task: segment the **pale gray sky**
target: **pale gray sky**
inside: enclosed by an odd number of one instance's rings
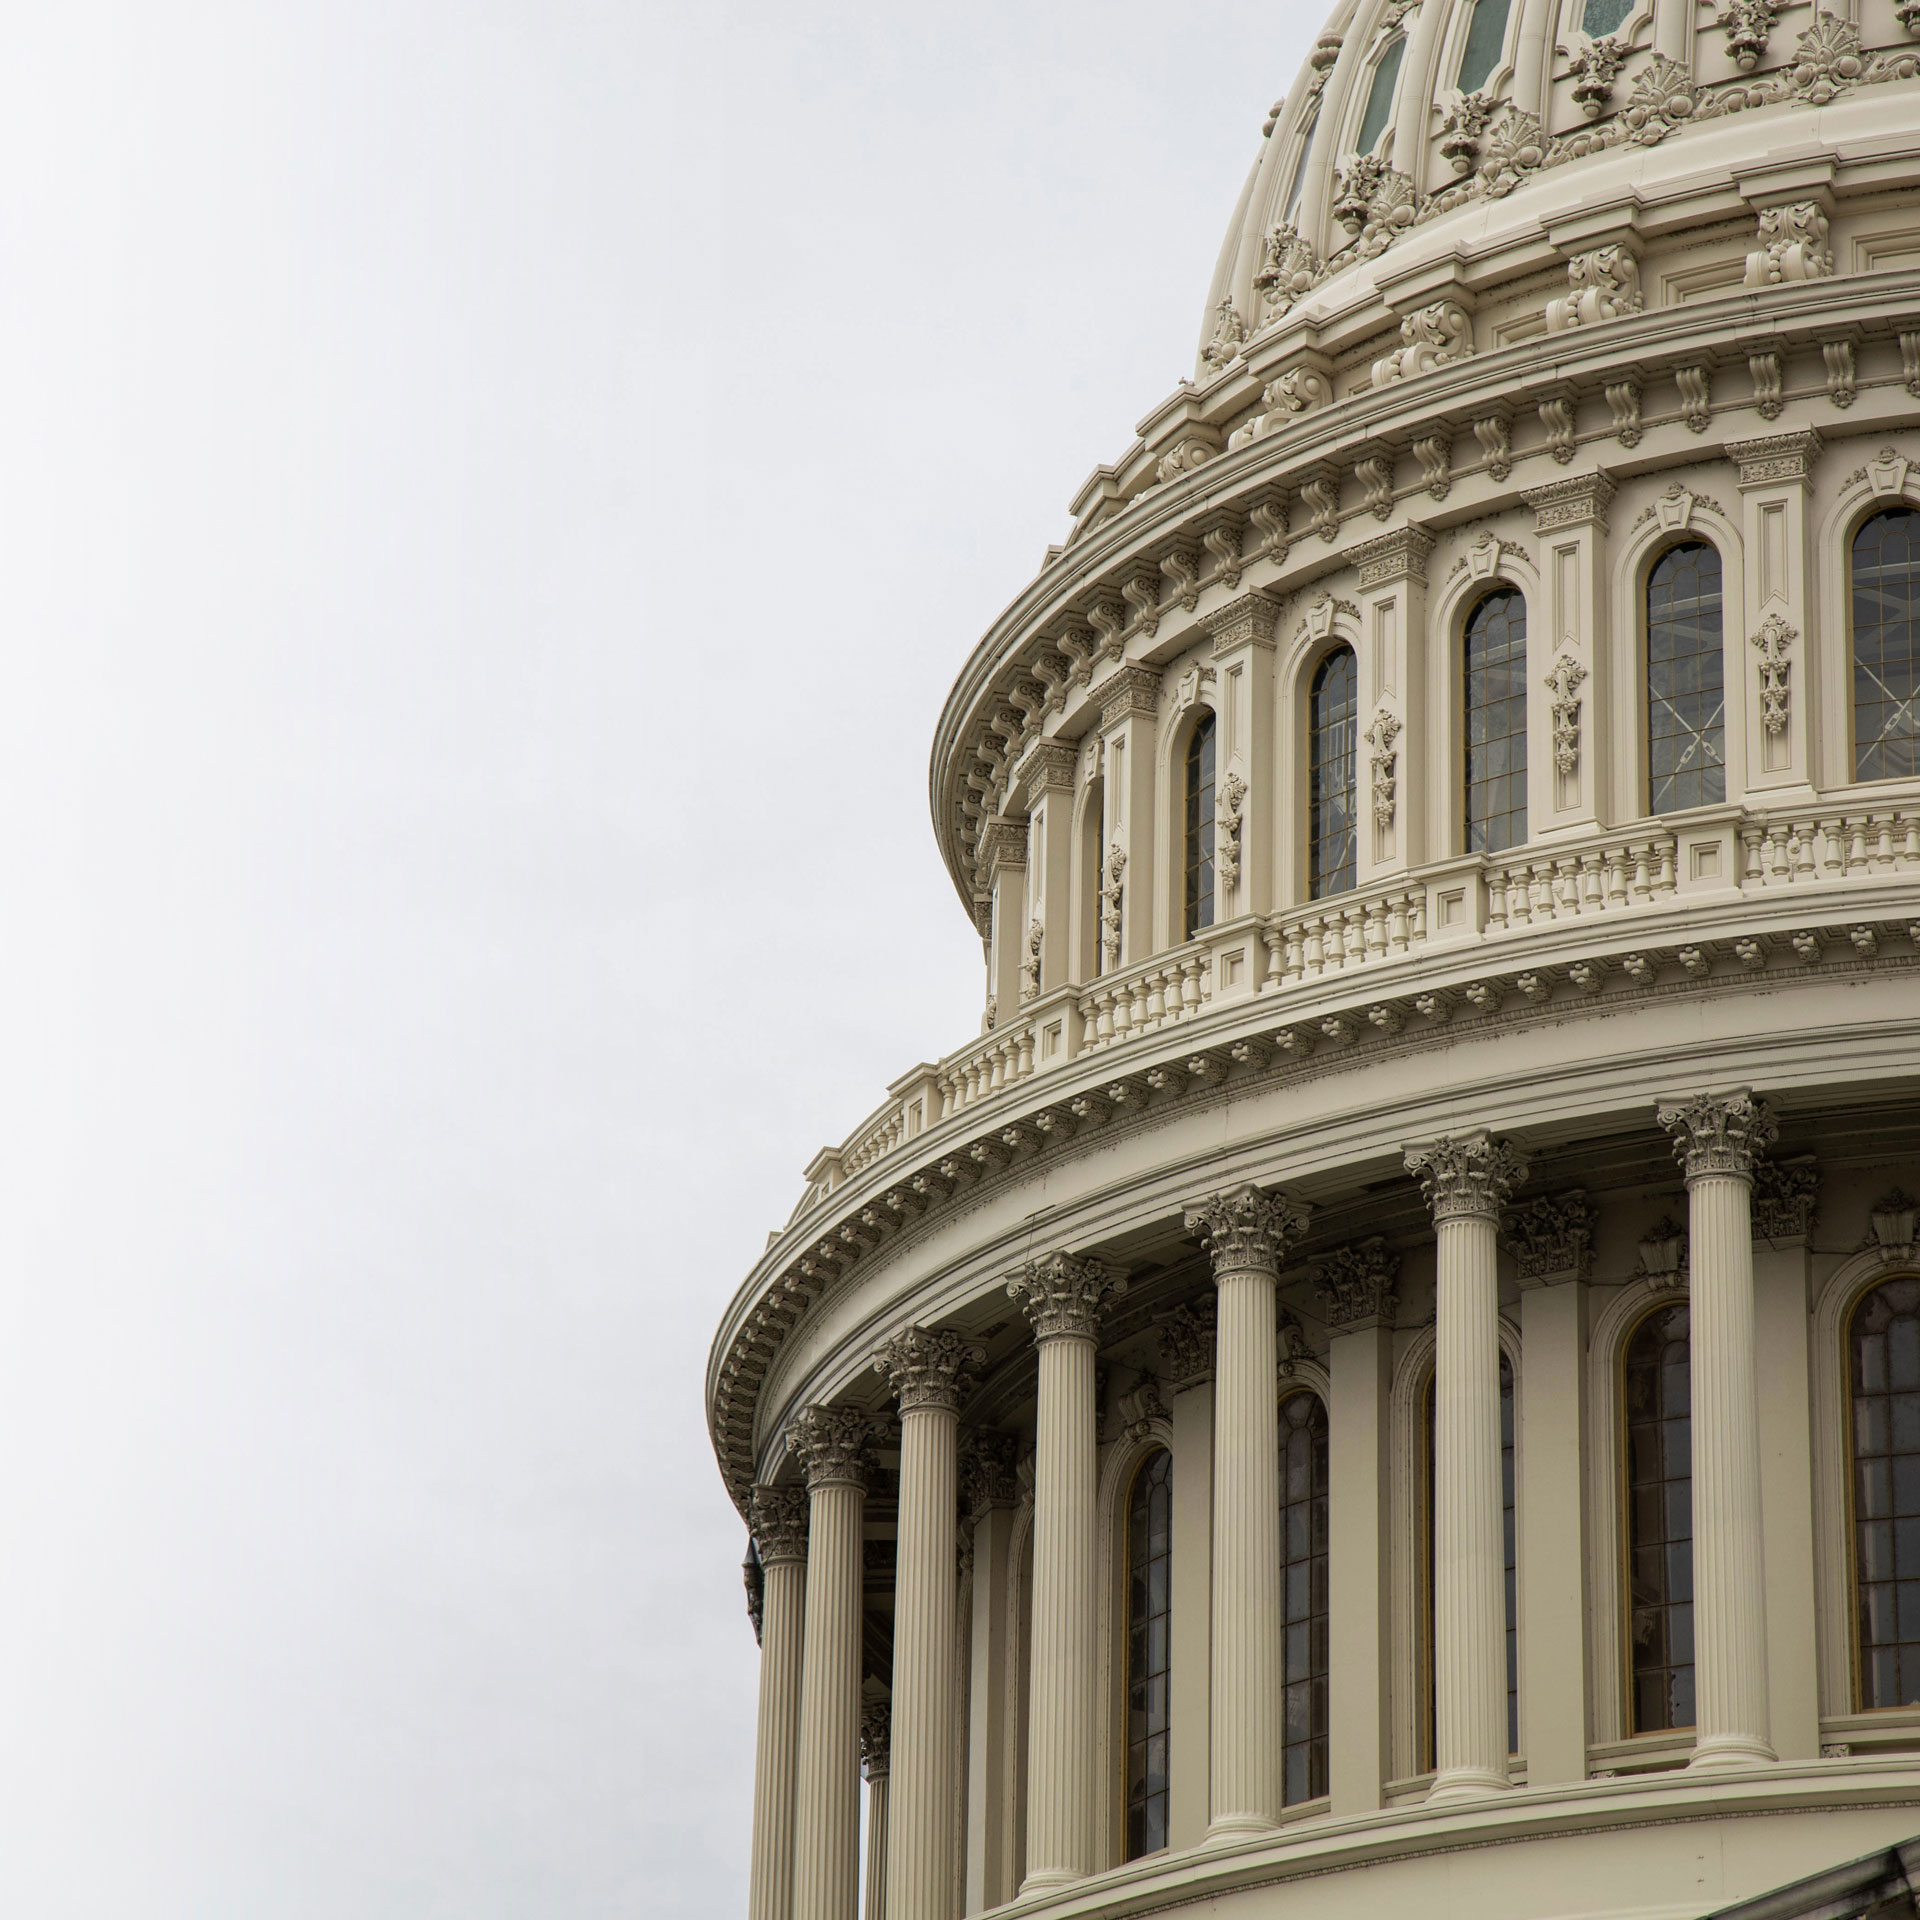
[[[23,1920],[555,1920],[736,1914],[743,1907],[756,1658],[738,1586],[743,1537],[707,1450],[700,1387],[711,1330],[819,1145],[856,1124],[904,1067],[961,1043],[978,1019],[979,950],[931,845],[924,769],[937,705],[968,647],[1065,530],[1067,497],[1190,365],[1209,272],[1268,105],[1290,83],[1321,14],[1281,4],[610,5],[568,0],[99,7],[13,8],[0,76],[0,588],[4,1049],[0,1063],[0,1913]]]

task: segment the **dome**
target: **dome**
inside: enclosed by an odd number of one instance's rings
[[[706,1380],[716,1459],[748,1527],[762,1661],[752,1860],[756,1920],[888,1920],[1012,1909],[1025,1920],[1206,1909],[1232,1920],[1428,1909],[1515,1917],[1860,1914],[1904,1898],[1920,1804],[1920,796],[1920,0],[1864,0],[1848,15],[1765,0],[1373,0],[1337,14],[1266,126],[1211,286],[1195,369],[1075,495],[1072,528],[961,665],[934,738],[929,787],[938,844],[985,958],[979,1032],[902,1073],[867,1120],[807,1166],[802,1197],[726,1310]]]

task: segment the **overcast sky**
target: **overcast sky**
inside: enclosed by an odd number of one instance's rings
[[[712,1328],[819,1147],[857,1124],[897,1074],[976,1030],[980,950],[932,847],[925,761],[939,701],[970,646],[1066,529],[1065,501],[1190,366],[1210,270],[1269,103],[1289,85],[1321,14],[1273,4],[598,5],[552,0],[97,7],[13,7],[0,74],[0,658],[0,1031],[0,1910],[11,1920],[550,1920],[737,1914],[744,1902],[756,1657],[739,1590],[743,1537],[707,1448],[700,1389]]]

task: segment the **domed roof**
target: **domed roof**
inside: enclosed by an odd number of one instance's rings
[[[1345,0],[1316,42],[1293,89],[1270,113],[1209,291],[1196,372],[1203,383],[1232,365],[1244,343],[1297,312],[1325,319],[1373,302],[1406,312],[1396,287],[1423,266],[1455,258],[1471,282],[1474,262],[1531,230],[1666,170],[1649,150],[1677,136],[1715,149],[1688,157],[1687,173],[1715,163],[1736,172],[1779,153],[1832,144],[1833,131],[1787,110],[1825,107],[1844,95],[1920,74],[1920,5],[1913,0],[1862,0],[1850,16],[1763,0],[1728,0],[1710,17],[1692,0]],[[1911,116],[1911,97],[1891,110]]]

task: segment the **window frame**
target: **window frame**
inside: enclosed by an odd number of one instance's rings
[[[1914,1716],[1920,1707],[1907,1703],[1872,1708],[1864,1703],[1865,1646],[1860,1629],[1860,1573],[1858,1547],[1857,1464],[1854,1421],[1853,1336],[1858,1318],[1872,1297],[1885,1286],[1902,1281],[1920,1282],[1920,1266],[1895,1263],[1852,1290],[1840,1318],[1840,1453],[1845,1482],[1843,1568],[1847,1602],[1843,1628],[1850,1685],[1843,1710],[1858,1716]]]
[[[1318,1554],[1309,1553],[1308,1565],[1317,1557],[1327,1564],[1326,1582],[1328,1657],[1326,1680],[1330,1693],[1331,1649],[1331,1420],[1327,1394],[1316,1381],[1298,1379],[1287,1382],[1279,1395],[1278,1408],[1283,1412],[1289,1402],[1303,1398],[1311,1399],[1320,1409],[1321,1439],[1328,1478],[1326,1496],[1327,1534]],[[1282,1607],[1281,1722],[1281,1797],[1283,1813],[1291,1817],[1329,1797],[1332,1738],[1330,1698],[1327,1730],[1321,1738],[1321,1762],[1328,1779],[1328,1790],[1291,1801],[1286,1795],[1286,1757],[1290,1742],[1286,1739],[1285,1692],[1288,1685],[1284,1639],[1286,1625],[1284,1586],[1289,1562],[1285,1544],[1284,1519],[1286,1507],[1284,1471],[1281,1482],[1282,1541],[1281,1546]],[[1313,1738],[1308,1739],[1310,1780]],[[1309,1633],[1314,1615],[1309,1612]]]
[[[1179,883],[1176,913],[1180,944],[1190,941],[1220,922],[1217,856],[1220,728],[1213,708],[1201,704],[1176,744],[1175,765],[1181,770],[1177,792],[1177,842],[1180,852]],[[1204,779],[1199,779],[1196,758],[1207,763]],[[1201,839],[1205,850],[1196,857],[1195,838]],[[1196,818],[1202,796],[1205,800],[1204,817]]]
[[[1306,902],[1334,900],[1361,887],[1360,758],[1361,681],[1358,650],[1353,640],[1336,635],[1304,662],[1301,676],[1304,749],[1300,756],[1301,782],[1301,899]],[[1319,841],[1315,831],[1317,808],[1315,787],[1317,738],[1316,702],[1321,675],[1342,652],[1351,660],[1353,676],[1351,776],[1347,791],[1349,830],[1352,841],[1352,881],[1335,891],[1321,887],[1317,861]]]
[[[1735,755],[1743,736],[1746,709],[1743,659],[1729,663],[1728,634],[1733,624],[1734,575],[1721,542],[1705,525],[1691,524],[1658,540],[1637,558],[1633,610],[1637,701],[1636,730],[1639,748],[1639,811],[1648,820],[1672,819],[1702,807],[1722,806],[1737,798]],[[1667,557],[1685,547],[1704,547],[1714,554],[1720,570],[1721,764],[1724,791],[1720,800],[1703,800],[1689,807],[1657,812],[1654,806],[1655,775],[1652,752],[1652,624],[1650,604],[1654,573]]]
[[[1857,649],[1854,574],[1856,544],[1865,527],[1878,516],[1902,511],[1920,517],[1920,504],[1903,491],[1895,494],[1871,496],[1843,519],[1838,572],[1844,612],[1845,653],[1841,665],[1841,710],[1845,717],[1844,748],[1844,779],[1839,785],[1869,790],[1895,782],[1920,780],[1920,773],[1865,776],[1860,771],[1860,749],[1855,681]]]
[[[1122,1550],[1116,1557],[1121,1602],[1115,1622],[1118,1677],[1119,1681],[1115,1749],[1119,1778],[1118,1860],[1124,1865],[1172,1851],[1173,1657],[1173,1552],[1175,1456],[1166,1440],[1153,1440],[1143,1445],[1130,1463],[1123,1481],[1119,1532]],[[1143,1478],[1162,1461],[1166,1464],[1163,1483],[1167,1514],[1166,1665],[1162,1672],[1166,1721],[1158,1736],[1165,1741],[1163,1840],[1161,1846],[1132,1850],[1130,1778],[1134,1745],[1128,1724],[1128,1698],[1133,1679],[1132,1642],[1135,1625],[1131,1597],[1133,1566],[1135,1500]]]
[[[1453,842],[1460,854],[1469,854],[1472,825],[1469,808],[1470,781],[1468,775],[1470,753],[1471,675],[1467,651],[1474,617],[1497,598],[1508,594],[1520,602],[1523,624],[1520,675],[1521,737],[1528,758],[1519,778],[1524,832],[1504,848],[1484,850],[1488,860],[1497,860],[1530,843],[1533,831],[1533,783],[1535,772],[1532,755],[1533,698],[1528,663],[1531,605],[1525,588],[1516,581],[1498,576],[1480,584],[1461,604],[1455,618],[1454,687],[1456,713],[1453,804],[1459,809]]]

